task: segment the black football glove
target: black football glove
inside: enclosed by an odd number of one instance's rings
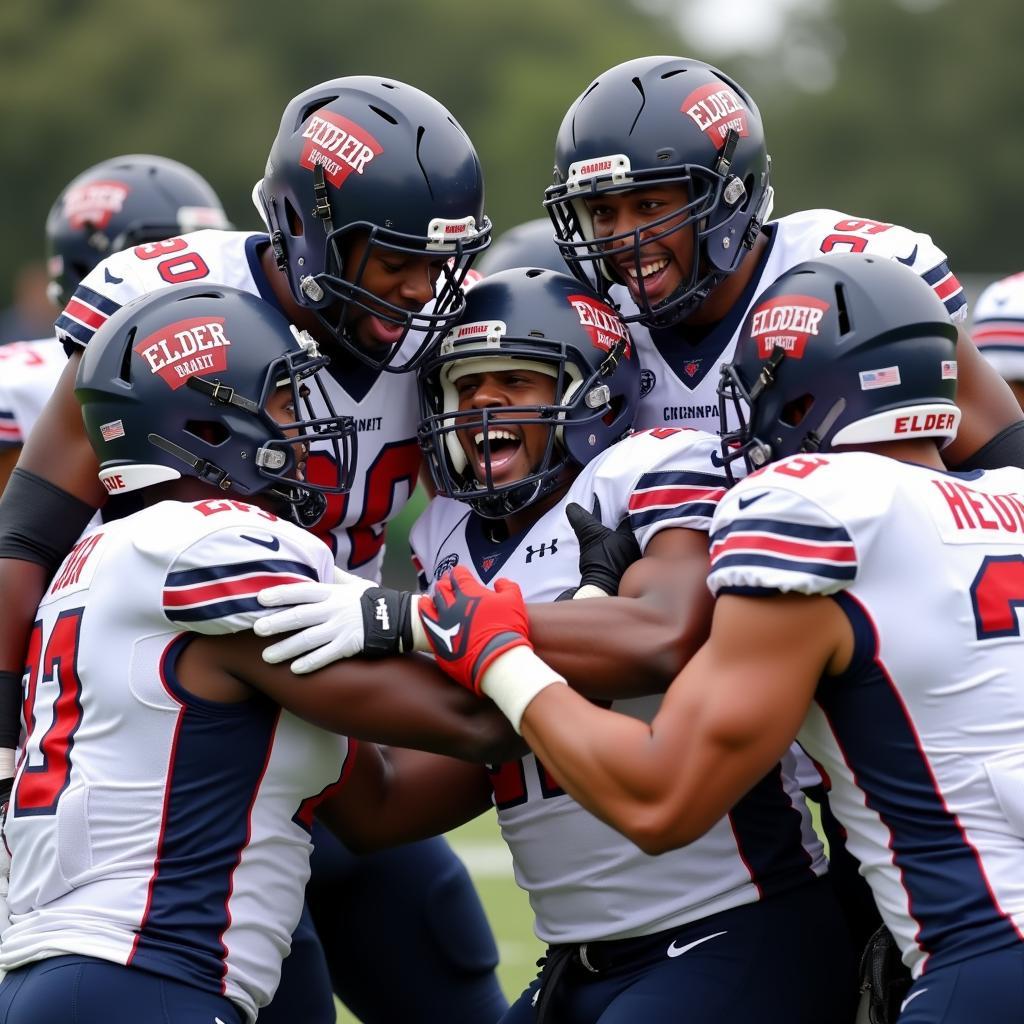
[[[615,596],[618,592],[620,581],[626,570],[641,557],[641,551],[626,518],[621,521],[616,529],[605,526],[600,519],[577,503],[570,503],[566,508],[566,516],[578,540],[580,547],[579,569],[580,573],[580,587],[595,586],[609,596]],[[560,594],[558,600],[570,599],[574,594],[575,588]]]

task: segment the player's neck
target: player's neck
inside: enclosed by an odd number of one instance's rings
[[[524,534],[531,528],[552,508],[561,502],[572,480],[567,480],[564,485],[560,487],[540,500],[517,512],[504,517],[501,521],[504,526],[504,531],[507,537],[520,536]]]
[[[738,268],[713,290],[695,312],[683,321],[683,325],[698,327],[720,322],[731,312],[754,276],[759,271],[769,240],[768,236],[762,232],[758,236],[753,246],[741,262]]]
[[[904,462],[944,471],[946,467],[941,457],[939,449],[934,439],[922,438],[886,442],[857,446],[857,450],[869,452]]]

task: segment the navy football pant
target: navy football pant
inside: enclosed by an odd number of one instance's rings
[[[1024,942],[1012,947],[968,959],[958,963],[926,971],[910,988],[897,1024],[1020,1024],[1024,1019]]]
[[[245,1017],[238,1006],[222,996],[201,990],[168,977],[94,958],[81,956],[61,956],[38,961],[9,973],[0,986],[0,1024],[213,1024],[218,1020],[224,1024],[244,1024]]]
[[[589,943],[584,955],[597,974],[583,966],[577,951],[566,966],[551,1001],[546,1024],[768,1024],[849,1024],[856,1010],[856,961],[828,880],[822,879],[793,891],[701,919],[658,935],[607,943]],[[502,1024],[534,1024],[537,1018],[532,1004],[538,981],[533,982],[502,1019]]]
[[[306,917],[293,938],[293,949],[283,966],[281,983],[272,1003],[260,1012],[258,1024],[335,1024],[331,991],[366,1024],[428,1024],[457,1021],[494,1024],[508,1007],[494,971],[499,957],[493,935],[466,869],[443,839],[437,838],[366,856],[355,857],[327,830],[316,823],[307,901],[315,931]]]

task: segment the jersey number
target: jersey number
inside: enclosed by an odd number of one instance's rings
[[[56,620],[44,647],[42,622],[35,622],[30,639],[27,665],[28,682],[23,711],[28,736],[31,742],[36,720],[36,700],[39,684],[56,683],[56,695],[52,704],[52,722],[39,740],[40,764],[25,764],[13,796],[12,806],[14,815],[55,814],[58,799],[69,784],[71,769],[71,754],[75,734],[82,720],[81,687],[77,665],[79,634],[84,608],[76,608],[62,613]],[[26,750],[22,758],[30,756]]]
[[[1021,635],[1016,609],[1024,604],[1024,557],[1017,555],[991,556],[985,558],[971,586],[970,592],[975,616],[976,635],[979,640]]]
[[[829,253],[837,249],[858,253],[865,249],[869,240],[868,236],[876,235],[891,228],[893,224],[864,219],[845,219],[834,225],[832,230],[838,233],[828,235],[821,243],[820,252]]]
[[[348,529],[350,550],[347,569],[353,570],[369,563],[376,557],[385,541],[384,524],[394,510],[396,490],[400,483],[406,482],[410,496],[415,487],[420,463],[419,447],[415,439],[385,445],[367,471],[363,483],[363,505],[358,517]],[[350,494],[327,495],[327,510],[313,532],[328,544],[337,557],[337,541],[333,533],[344,522],[349,511]],[[309,455],[306,471],[312,483],[334,483],[337,479],[337,468],[332,457],[325,452],[315,451]]]
[[[170,284],[184,283],[205,278],[210,272],[208,266],[199,254],[185,251],[188,244],[183,238],[177,237],[138,246],[134,249],[135,256],[141,260],[162,259],[157,266],[158,272],[163,280]]]

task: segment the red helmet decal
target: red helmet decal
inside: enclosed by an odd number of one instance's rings
[[[679,109],[689,117],[705,135],[718,151],[722,148],[729,129],[734,129],[742,137],[748,136],[748,112],[739,96],[733,89],[721,82],[714,82],[701,87],[688,95]]]
[[[176,390],[185,384],[191,376],[225,371],[227,366],[226,348],[232,344],[224,333],[224,317],[194,317],[173,323],[139,341],[133,346],[133,350],[145,360],[151,373],[159,375],[172,390]]]
[[[300,161],[300,165],[311,170],[318,164],[322,166],[326,178],[336,187],[340,187],[352,172],[362,175],[372,160],[383,152],[383,147],[368,131],[339,114],[323,110],[309,117],[302,134],[306,140]]]
[[[801,358],[809,336],[816,336],[825,312],[830,308],[827,302],[805,295],[784,295],[762,302],[753,312],[750,323],[750,335],[758,348],[758,354],[761,359],[768,359],[775,347],[781,347],[788,356]]]
[[[64,199],[64,212],[71,226],[77,229],[88,223],[99,229],[105,228],[114,214],[120,212],[131,189],[123,183],[115,180],[101,180],[70,188],[66,192]]]
[[[627,328],[612,308],[586,295],[574,294],[567,297],[579,317],[580,322],[590,337],[594,347],[608,351],[621,340],[626,340],[624,352],[626,358],[631,358],[631,344]]]

